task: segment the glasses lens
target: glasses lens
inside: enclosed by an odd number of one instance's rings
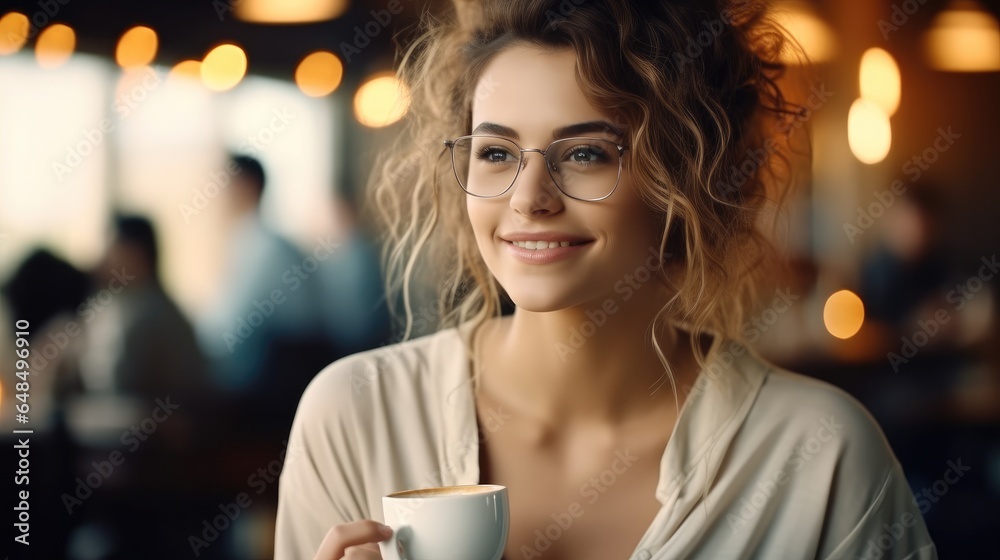
[[[584,200],[595,200],[604,198],[614,190],[619,179],[620,167],[620,153],[616,143],[606,140],[591,138],[567,138],[555,142],[547,148],[545,157],[549,172],[559,188],[567,195]],[[507,190],[515,180],[520,163],[520,149],[511,141],[500,137],[484,136],[467,136],[457,139],[452,147],[452,157],[455,174],[463,189],[473,195],[485,197],[498,196]]]
[[[546,160],[557,184],[567,195],[581,199],[601,199],[613,191],[619,179],[620,163],[620,153],[616,144],[607,140],[584,138],[570,138],[554,142],[546,152]]]
[[[486,197],[500,195],[512,184],[518,169],[520,152],[516,145],[510,141],[498,137],[470,136],[457,139],[452,150],[455,173],[463,189],[473,195]]]

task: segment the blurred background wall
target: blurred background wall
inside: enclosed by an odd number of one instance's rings
[[[0,6],[0,275],[4,296],[0,311],[0,421],[8,450],[13,429],[32,427],[32,551],[46,558],[268,558],[284,440],[299,393],[314,373],[337,357],[398,339],[379,294],[378,238],[358,204],[375,157],[399,132],[406,94],[392,76],[394,35],[411,27],[427,4],[405,0],[236,0],[115,3],[104,0],[5,0]],[[980,558],[995,548],[1000,506],[1000,337],[997,326],[1000,234],[1000,142],[1000,1],[828,0],[776,3],[777,15],[814,62],[808,67],[789,59],[788,93],[806,109],[789,121],[789,137],[812,147],[812,163],[801,175],[803,187],[788,201],[775,234],[793,263],[773,299],[745,325],[744,334],[777,364],[833,382],[851,392],[873,412],[902,463],[943,558]],[[17,422],[17,331],[32,344],[29,422]],[[261,163],[264,181],[255,181],[229,158],[247,155]],[[732,170],[733,182],[760,167],[750,153],[745,167]]]

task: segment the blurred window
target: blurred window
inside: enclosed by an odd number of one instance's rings
[[[330,98],[308,98],[291,82],[249,75],[233,90],[212,94],[196,79],[156,66],[123,72],[109,59],[77,54],[57,70],[42,70],[29,52],[0,58],[0,213],[0,280],[5,279],[30,248],[45,243],[79,267],[94,266],[105,241],[107,219],[113,207],[148,215],[157,227],[161,242],[162,276],[167,289],[190,314],[213,296],[223,262],[227,212],[222,195],[229,178],[225,167],[227,151],[250,153],[264,163],[268,184],[262,211],[266,222],[304,248],[312,248],[317,237],[331,231],[336,107]]]

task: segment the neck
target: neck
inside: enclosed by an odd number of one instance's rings
[[[666,407],[676,410],[683,402],[680,394],[676,402],[663,364],[650,341],[653,317],[664,301],[651,293],[648,297],[589,306],[544,313],[535,313],[518,308],[512,316],[496,322],[484,334],[490,342],[483,349],[482,373],[483,389],[545,425],[554,427],[581,424],[621,425],[630,419]],[[670,326],[660,326],[657,339],[677,381],[692,364],[688,335]]]

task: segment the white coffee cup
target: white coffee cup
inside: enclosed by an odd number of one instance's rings
[[[382,496],[384,523],[393,529],[393,537],[379,543],[383,560],[498,560],[502,557],[509,530],[509,501],[506,487],[499,485],[465,485],[408,490]]]

